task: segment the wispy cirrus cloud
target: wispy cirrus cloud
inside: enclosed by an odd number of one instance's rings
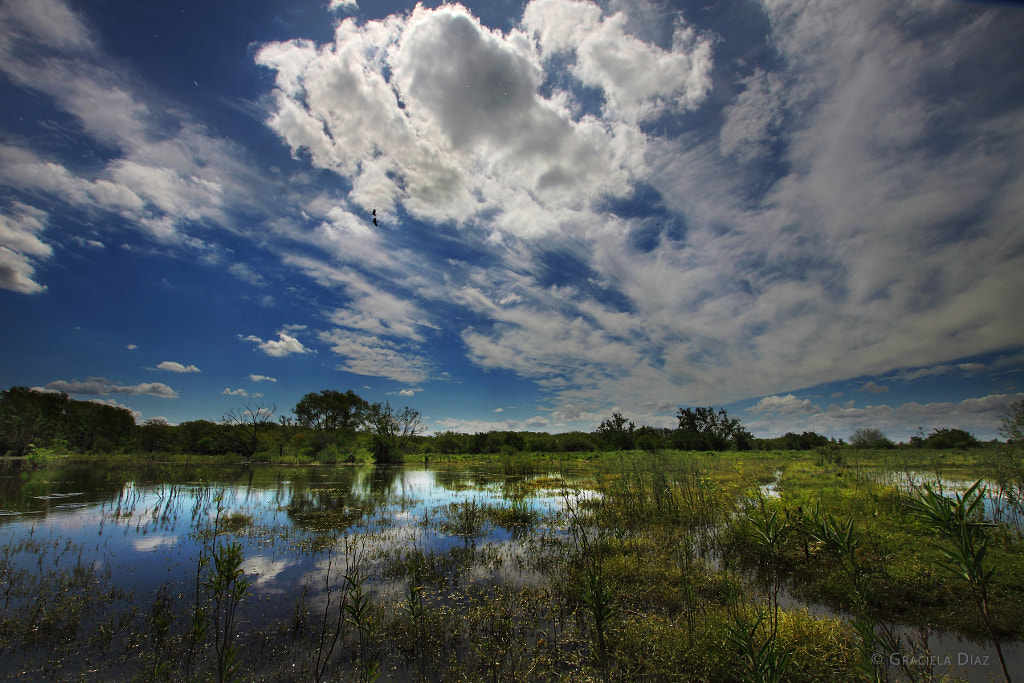
[[[432,378],[433,374],[430,362],[419,353],[415,346],[401,343],[377,336],[360,332],[340,329],[319,332],[318,339],[329,345],[332,352],[345,359],[336,368],[354,374],[386,378],[405,383],[420,383]]]
[[[0,4],[0,70],[15,86],[45,95],[79,124],[82,141],[106,148],[105,162],[86,169],[56,157],[54,150],[39,151],[15,136],[0,144],[0,184],[20,193],[27,202],[42,208],[105,216],[107,225],[131,228],[165,246],[188,250],[205,240],[192,234],[199,225],[213,225],[233,232],[241,230],[233,216],[239,208],[261,204],[259,188],[267,182],[245,162],[235,143],[215,135],[106,54],[95,33],[78,13],[60,0],[33,0]],[[93,238],[88,244],[102,244]]]
[[[49,258],[53,253],[53,247],[39,237],[47,229],[48,213],[15,201],[11,213],[0,213],[0,288],[27,294],[36,294],[46,291],[46,286],[36,281],[35,269],[36,261]]]

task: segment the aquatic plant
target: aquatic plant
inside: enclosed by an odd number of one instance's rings
[[[429,608],[424,598],[425,588],[423,584],[424,563],[422,554],[418,554],[410,562],[409,575],[403,600],[399,609],[406,615],[411,623],[414,635],[414,643],[412,649],[413,657],[416,663],[417,677],[422,681],[428,680],[426,659],[427,623]]]
[[[927,483],[911,502],[913,511],[933,531],[938,534],[942,542],[930,544],[946,558],[939,563],[944,569],[968,583],[974,601],[985,627],[993,641],[1004,677],[1007,682],[1011,680],[1009,675],[998,635],[993,625],[989,608],[990,588],[997,569],[985,560],[989,544],[988,530],[995,525],[980,520],[987,489],[980,478],[962,494],[956,493],[952,500],[934,491]]]
[[[760,505],[757,513],[747,515],[747,520],[755,543],[759,548],[765,560],[764,574],[765,578],[765,589],[770,601],[771,610],[769,614],[769,640],[774,641],[778,632],[779,598],[783,583],[782,548],[783,537],[789,529],[788,525],[779,515],[777,510],[772,510],[770,514],[766,508],[763,496],[759,496]]]
[[[536,474],[541,470],[535,456],[518,453],[513,454],[505,454],[502,458],[503,473],[509,477],[528,477]]]
[[[778,683],[783,680],[790,657],[790,653],[781,648],[777,637],[777,614],[769,619],[775,623],[768,627],[769,632],[763,637],[760,632],[767,613],[764,609],[755,611],[756,617],[752,619],[742,611],[737,611],[729,628],[728,640],[740,650],[743,676],[745,683]]]
[[[168,638],[170,628],[175,618],[174,609],[166,583],[157,592],[147,618],[150,629],[150,644],[154,660],[151,674],[153,679],[169,676],[171,662],[170,657],[171,653]]]
[[[211,573],[204,586],[210,593],[212,600],[212,632],[217,659],[218,682],[223,683],[232,680],[239,664],[237,657],[237,646],[235,642],[235,628],[237,624],[237,612],[240,601],[248,594],[249,580],[245,577],[242,568],[244,556],[241,544],[237,542],[224,543],[218,542],[214,553]]]
[[[190,625],[187,636],[188,646],[185,662],[185,681],[193,681],[192,675],[199,644],[205,641],[209,630],[209,618],[206,607],[202,599],[202,577],[205,569],[209,563],[209,557],[201,552],[197,560],[197,566],[195,574],[195,584],[193,590],[193,603],[190,618]]]
[[[570,519],[570,529],[576,556],[583,566],[583,580],[579,592],[579,597],[586,606],[593,621],[594,650],[603,680],[607,683],[610,675],[610,655],[607,640],[607,634],[610,620],[616,614],[615,593],[607,578],[603,569],[603,548],[605,544],[601,529],[596,539],[590,538],[589,533],[579,512],[579,508],[566,497],[565,507]]]
[[[363,559],[364,546],[348,534],[344,534],[340,540],[345,564],[344,571],[344,578],[338,590],[340,594],[336,596],[332,580],[332,572],[334,561],[334,542],[328,548],[327,563],[324,577],[326,600],[322,616],[316,651],[316,658],[314,667],[315,681],[324,680],[332,654],[338,642],[344,638],[349,622],[346,616],[346,606],[349,601],[349,592],[351,585],[348,577],[357,573]],[[332,602],[337,596],[339,600],[335,615],[331,615]]]
[[[348,598],[343,604],[343,609],[346,614],[346,622],[356,629],[357,636],[356,651],[360,674],[363,681],[375,681],[379,674],[380,661],[372,655],[373,641],[377,625],[377,620],[375,616],[370,595],[363,586],[367,576],[358,573],[343,576],[347,589]]]

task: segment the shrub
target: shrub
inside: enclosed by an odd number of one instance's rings
[[[924,439],[921,445],[926,448],[941,449],[959,449],[970,448],[980,446],[980,442],[970,433],[960,429],[947,429],[943,428],[934,430],[928,437]]]
[[[850,436],[850,445],[855,448],[864,449],[892,448],[896,445],[885,435],[883,431],[877,428],[860,428],[854,434]]]

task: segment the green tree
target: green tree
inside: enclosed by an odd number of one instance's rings
[[[152,418],[145,421],[139,429],[138,441],[140,449],[147,452],[164,451],[170,450],[173,446],[174,427],[163,418]]]
[[[67,395],[61,392],[45,392],[18,385],[0,393],[0,453],[9,452],[16,456],[25,455],[29,445],[44,446],[66,438],[67,413],[70,400]]]
[[[636,448],[650,452],[658,451],[664,448],[668,441],[666,437],[666,430],[661,429],[646,425],[643,425],[636,430],[634,437],[634,444]]]
[[[464,440],[463,435],[450,431],[446,431],[438,434],[434,438],[434,445],[437,452],[443,454],[449,455],[461,452],[464,448]]]
[[[400,455],[414,435],[424,431],[419,412],[407,406],[397,413],[388,402],[371,404],[366,412],[365,421],[371,431],[372,439],[372,449],[375,460],[380,463],[394,462],[400,459]]]
[[[698,407],[694,408],[680,408],[677,414],[678,425],[672,440],[675,447],[684,450],[701,450],[724,451],[733,446],[742,450],[749,449],[752,437],[737,418],[730,418],[724,408],[715,411],[712,407]]]
[[[586,452],[598,450],[597,445],[588,433],[581,432],[571,432],[562,434],[557,437],[557,450],[563,452]]]
[[[175,439],[177,447],[185,452],[203,455],[210,455],[226,453],[230,450],[230,437],[224,426],[207,420],[194,420],[181,423],[175,429]]]
[[[597,430],[597,436],[606,444],[616,450],[629,450],[634,447],[635,425],[619,412],[613,412],[611,417],[601,422]]]
[[[293,410],[299,425],[310,429],[327,430],[340,430],[346,432],[353,432],[361,426],[368,406],[366,401],[350,390],[344,393],[333,390],[324,390],[318,393],[307,393],[299,401]]]
[[[128,446],[132,439],[136,430],[135,420],[130,410],[92,401],[69,400],[65,409],[66,419],[65,436],[70,447],[81,452],[120,449]]]

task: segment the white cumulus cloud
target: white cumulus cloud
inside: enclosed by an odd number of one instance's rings
[[[243,336],[239,335],[239,339],[257,344],[257,348],[266,354],[273,357],[283,357],[296,354],[302,354],[311,353],[312,351],[306,347],[295,337],[283,331],[278,331],[278,339],[274,340],[264,340],[254,335]]]
[[[155,368],[159,370],[177,373],[197,373],[201,372],[199,368],[194,365],[186,365],[173,361],[165,361],[158,364]]]
[[[60,391],[74,395],[99,395],[104,396],[109,394],[140,395],[149,395],[164,398],[177,398],[178,393],[165,384],[156,382],[144,383],[133,385],[121,385],[101,377],[90,377],[83,381],[71,380],[73,381],[57,380],[45,384],[45,389],[52,391]]]

